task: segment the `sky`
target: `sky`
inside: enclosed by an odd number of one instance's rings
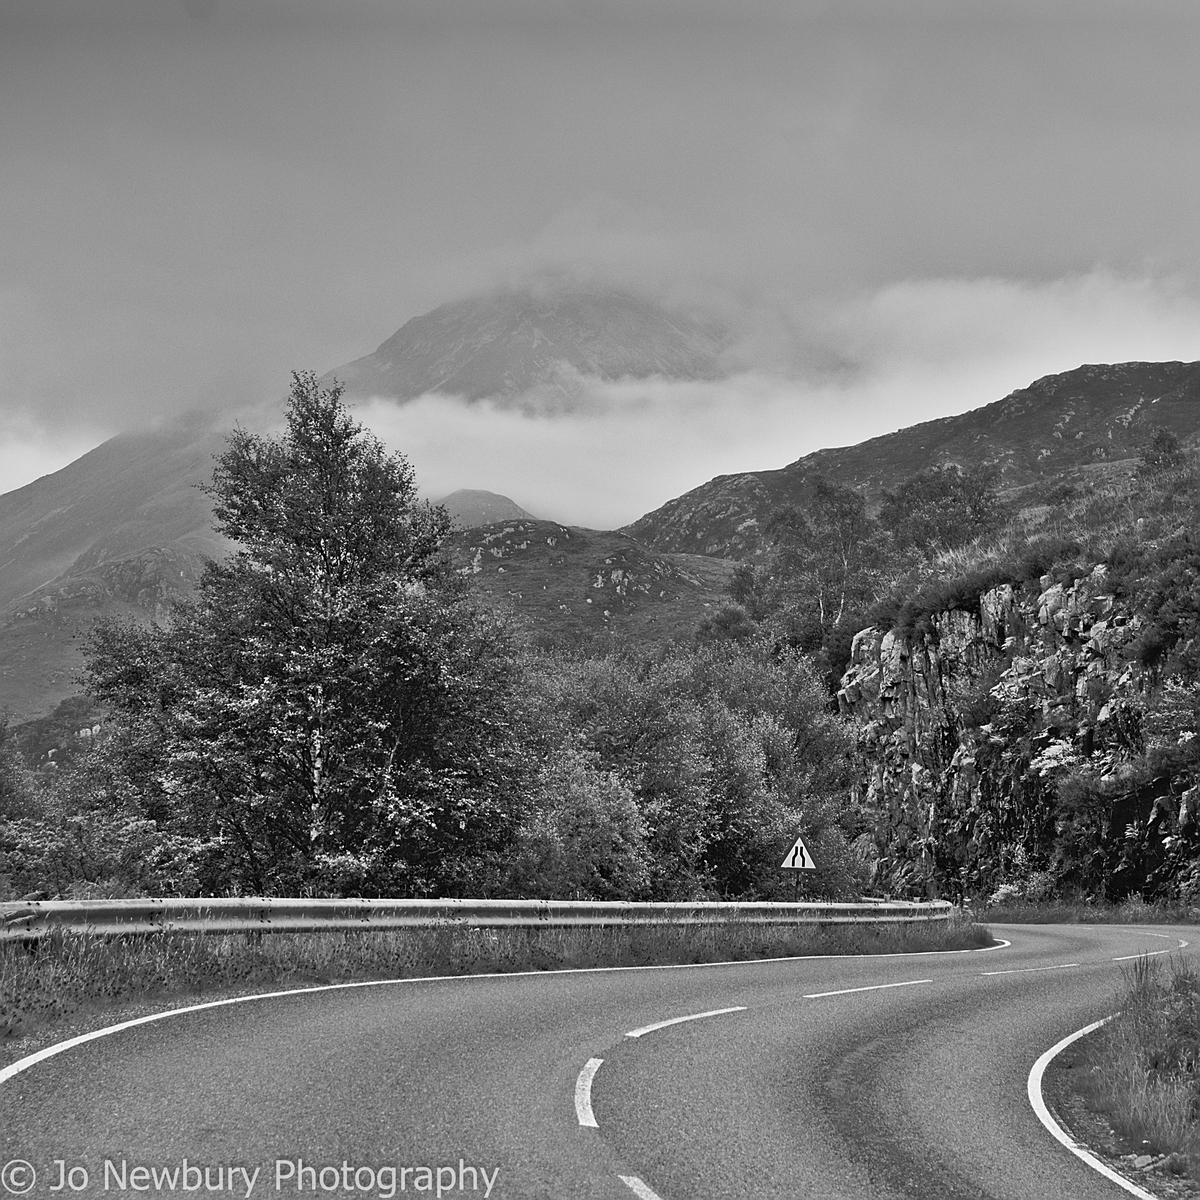
[[[1096,361],[1200,358],[1200,75],[1194,68],[1200,9],[1192,0],[467,0],[0,0],[0,493],[60,467],[109,436],[201,411],[218,424],[267,418],[297,368],[324,372],[371,351],[407,320],[439,304],[552,272],[718,313],[739,336],[738,366],[727,381],[597,384],[587,410],[548,417],[433,395],[405,406],[365,403],[361,419],[411,460],[427,495],[473,486],[503,492],[538,515],[604,528],[624,523],[719,473],[781,466],[821,446],[840,445],[990,402],[1049,373]]]

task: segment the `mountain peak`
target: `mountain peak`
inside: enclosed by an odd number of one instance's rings
[[[371,354],[331,371],[322,382],[339,379],[351,396],[386,396],[405,402],[432,391],[463,396],[469,400],[512,397],[539,387],[559,388],[578,375],[606,380],[660,376],[677,379],[714,379],[724,375],[719,357],[730,339],[724,328],[688,313],[668,309],[650,300],[619,291],[573,286],[514,288],[449,303],[409,321]]]
[[[460,489],[443,498],[439,503],[462,529],[470,529],[504,521],[536,520],[532,515],[507,497],[490,491],[475,489]]]

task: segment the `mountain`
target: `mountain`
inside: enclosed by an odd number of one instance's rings
[[[715,379],[724,375],[719,358],[729,339],[720,327],[629,294],[599,289],[563,288],[550,291],[506,290],[445,305],[409,321],[371,354],[332,370],[322,381],[341,380],[349,396],[386,396],[406,401],[434,391],[478,400],[489,397],[510,397],[541,387],[569,391],[580,375],[608,380],[662,376],[675,379]]]
[[[1156,426],[1169,428],[1186,441],[1200,436],[1200,362],[1087,366],[1041,379],[982,409],[913,426],[854,446],[815,452],[780,470],[721,476],[648,514],[624,530],[604,533],[536,521],[506,497],[469,491],[450,497],[460,517],[455,550],[481,586],[528,617],[537,636],[564,637],[607,629],[624,638],[659,638],[685,632],[722,597],[735,560],[757,553],[763,521],[783,504],[803,504],[817,472],[863,488],[873,501],[925,466],[953,462],[969,470],[994,467],[1005,490],[1027,503],[1066,480],[1127,469]],[[78,689],[79,635],[98,615],[117,614],[145,621],[165,612],[173,597],[189,593],[206,559],[229,548],[212,530],[208,498],[194,485],[209,479],[213,455],[224,449],[224,433],[182,423],[164,430],[118,436],[57,472],[0,497],[0,709],[19,721],[45,713]],[[451,310],[494,314],[513,301],[513,292],[428,313],[428,322]],[[640,302],[617,296],[614,311],[640,312]],[[484,394],[498,394],[512,379],[496,374]],[[574,314],[605,308],[595,292]],[[613,325],[593,335],[597,345],[615,336]],[[482,318],[473,340],[483,346],[488,322]],[[559,314],[553,303],[525,297]],[[453,344],[442,357],[458,362]]]
[[[183,425],[164,430],[117,435],[60,470],[0,496],[0,610],[71,570],[83,571],[147,548],[187,539],[194,550],[206,551],[219,541],[211,531],[211,510],[207,497],[195,485],[211,478],[212,457],[224,448],[225,434]]]
[[[504,521],[534,520],[533,516],[507,497],[489,491],[470,489],[460,489],[442,499],[439,503],[444,507],[460,528],[468,529]]]
[[[1154,428],[1163,426],[1185,440],[1200,435],[1200,362],[1132,363],[1087,366],[1045,377],[987,406],[961,414],[918,424],[852,446],[816,451],[781,469],[720,476],[647,514],[624,530],[654,550],[741,558],[755,554],[761,547],[761,527],[770,514],[788,503],[803,506],[817,474],[863,489],[871,502],[920,470],[938,464],[957,464],[965,470],[995,469],[1001,490],[1032,505],[1048,487],[1081,476],[1109,472],[1134,459]]]
[[[183,423],[164,430],[116,436],[60,470],[0,497],[0,712],[7,710],[15,720],[42,713],[78,690],[79,637],[99,615],[115,615],[145,619],[162,615],[174,596],[188,594],[207,559],[223,554],[229,544],[213,532],[209,498],[195,485],[210,480],[213,455],[224,449],[224,434]]]

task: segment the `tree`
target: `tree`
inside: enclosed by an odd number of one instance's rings
[[[781,510],[766,529],[774,544],[765,587],[786,641],[807,652],[819,651],[834,628],[874,597],[881,559],[877,527],[869,516],[861,493],[820,476],[814,480],[811,500],[804,513],[792,506]]]
[[[602,815],[587,816],[588,842],[575,835],[580,854],[599,859],[594,847],[620,846],[627,864],[637,841],[628,835],[619,841],[609,832],[625,812],[615,804],[619,784],[629,791],[644,825],[644,846],[649,856],[645,896],[662,900],[702,897],[783,897],[791,892],[778,863],[800,831],[821,866],[806,883],[817,894],[832,897],[851,894],[861,881],[861,867],[847,848],[855,829],[847,802],[849,746],[845,729],[832,713],[807,661],[791,650],[776,651],[763,639],[717,639],[690,649],[679,646],[653,654],[613,654],[603,658],[546,660],[536,687],[559,744],[577,746],[594,772],[590,788],[612,798]],[[581,799],[574,802],[582,814],[598,806]]]
[[[1186,457],[1179,439],[1170,429],[1160,426],[1155,428],[1150,438],[1143,447],[1139,459],[1138,474],[1144,476],[1152,476],[1176,469],[1184,464]]]
[[[412,467],[364,431],[340,402],[340,388],[321,389],[311,373],[294,374],[284,436],[275,440],[237,429],[216,464],[211,489],[217,529],[241,545],[227,560],[207,566],[194,602],[178,606],[166,628],[103,624],[91,639],[87,670],[90,692],[112,710],[127,784],[145,816],[220,845],[223,876],[206,882],[207,888],[282,891],[426,893],[477,887],[479,866],[519,821],[520,706],[513,701],[516,665],[503,624],[472,604],[439,548],[450,524],[444,510],[417,502]]]
[[[618,774],[598,768],[592,756],[567,743],[549,756],[538,782],[541,803],[535,804],[529,824],[520,831],[517,850],[506,882],[516,894],[539,897],[611,900],[639,899],[650,878],[650,857],[645,845],[646,829],[632,789]]]
[[[7,716],[0,713],[0,820],[27,815],[34,811],[36,807],[33,782],[15,737],[9,726]]]
[[[907,479],[892,493],[886,493],[879,515],[880,524],[891,533],[899,550],[914,548],[927,554],[959,546],[996,530],[1002,515],[1002,507],[995,490],[995,471],[986,469],[965,473],[955,464],[929,468]]]

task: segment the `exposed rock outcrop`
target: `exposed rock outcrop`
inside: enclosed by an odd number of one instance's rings
[[[1145,618],[1114,595],[1103,565],[1065,585],[1044,576],[1035,587],[999,586],[979,596],[978,610],[932,613],[920,629],[900,632],[869,628],[856,635],[838,696],[839,709],[854,722],[860,773],[855,798],[872,823],[881,874],[900,886],[949,892],[985,892],[1015,880],[1027,887],[1039,871],[1084,888],[1107,884],[1128,867],[1113,844],[1145,833],[1163,854],[1176,849],[1168,840],[1190,825],[1198,791],[1186,773],[1157,778],[1146,763],[1149,750],[1187,745],[1194,736],[1195,690],[1162,678],[1144,650]],[[1086,813],[1064,808],[1063,781],[1074,778],[1074,799],[1084,798]]]

